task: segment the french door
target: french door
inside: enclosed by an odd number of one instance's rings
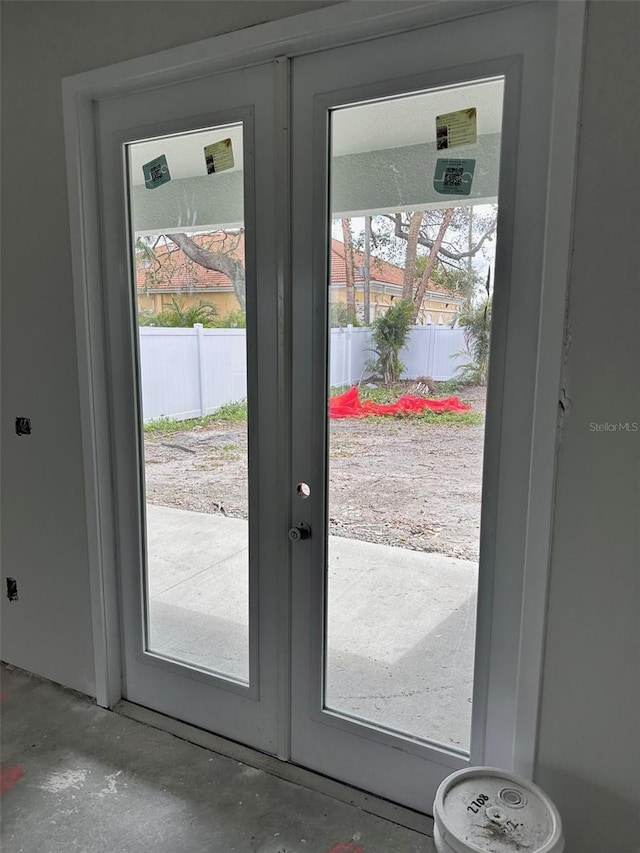
[[[507,11],[296,59],[292,71],[293,187],[292,204],[292,346],[295,360],[292,388],[292,484],[307,483],[310,497],[297,503],[294,515],[309,525],[313,536],[292,548],[293,618],[292,759],[422,810],[444,775],[469,763],[506,763],[513,727],[507,722],[515,700],[518,597],[522,590],[523,540],[533,399],[531,382],[535,361],[542,259],[545,189],[538,177],[546,172],[549,102],[542,94],[552,83],[551,43],[540,37],[554,9],[540,7]],[[338,260],[331,238],[343,234],[335,224],[377,214],[398,224],[397,214],[422,210],[433,219],[432,241],[441,229],[448,209],[452,218],[469,209],[470,200],[477,215],[497,210],[497,248],[490,265],[494,280],[491,367],[487,401],[479,561],[455,559],[457,540],[478,458],[470,457],[437,539],[412,536],[408,549],[384,547],[391,529],[409,516],[417,527],[432,519],[460,460],[462,434],[441,446],[428,430],[367,426],[327,417],[327,399],[337,381],[338,334],[327,334],[329,303]],[[391,297],[369,292],[369,313],[390,311]],[[381,521],[368,530],[353,517],[374,506]],[[390,279],[383,263],[371,261],[370,281]],[[366,363],[348,377],[365,392]],[[462,135],[452,142],[450,122],[460,120]],[[340,454],[350,454],[349,483]],[[356,322],[363,319],[355,284]],[[449,168],[453,180],[471,184],[446,187]],[[465,124],[472,110],[476,131]],[[356,275],[364,253],[356,251]],[[344,533],[357,539],[345,547]]]
[[[513,764],[523,583],[539,329],[556,6],[530,4],[325,50],[98,100],[97,108],[103,289],[124,698],[421,811],[428,811],[438,784],[450,772],[470,763]],[[403,296],[405,256],[366,251],[357,240],[370,216],[401,234],[416,210],[424,213],[423,245],[434,252],[435,234],[452,260],[471,257],[450,241],[466,227],[467,249],[477,241],[473,225],[497,215],[495,251],[472,254],[493,287],[491,361],[485,413],[444,433],[434,421],[331,420],[328,399],[353,384],[364,393],[372,321],[387,314]],[[463,297],[434,280],[428,273],[412,339],[451,332],[437,319],[463,312]],[[163,326],[160,318],[206,305],[225,328]],[[383,513],[393,494],[397,525],[399,504],[426,522],[406,545]],[[462,491],[450,492],[443,510],[438,482],[459,463],[460,446],[473,440]],[[439,540],[431,538],[437,514],[468,518],[471,535],[462,546],[444,519]],[[346,334],[365,342],[338,378],[337,354]],[[438,472],[434,482],[427,462],[438,436]],[[334,320],[341,302],[352,312],[345,325]],[[353,255],[345,254],[345,226],[356,243]],[[420,360],[405,374],[418,382]]]
[[[131,95],[101,104],[99,117],[103,183],[105,273],[111,361],[115,491],[117,496],[124,697],[132,701],[271,753],[278,753],[279,631],[288,618],[281,576],[287,561],[287,538],[283,526],[282,407],[280,403],[283,341],[279,336],[275,210],[275,67],[270,64]],[[153,444],[145,440],[144,421],[161,422],[163,417],[205,414],[229,399],[233,399],[247,401],[247,420],[234,452],[244,458],[237,489],[244,494],[233,509],[214,481],[224,474],[224,465],[200,491],[200,512],[179,509],[181,501],[154,500],[150,479],[155,457],[172,439]],[[186,306],[194,267],[183,254],[176,267],[179,235],[240,269],[237,300],[228,276],[209,270],[225,283],[217,289],[247,317],[241,342],[194,336],[194,328],[175,328],[175,336],[143,337],[143,331],[172,332],[153,323],[163,306],[149,312],[153,326],[140,325],[148,297],[164,299],[164,306]],[[223,380],[227,397],[201,399],[204,381],[218,385]],[[197,459],[226,452],[212,440],[204,453],[189,453]],[[160,395],[156,413],[148,399],[154,387]],[[178,293],[172,286],[177,278],[188,283]],[[213,366],[208,379],[203,375],[205,362]]]

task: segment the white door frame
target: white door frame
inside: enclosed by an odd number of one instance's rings
[[[63,79],[63,95],[80,393],[97,704],[111,708],[121,697],[121,664],[114,538],[114,502],[110,479],[111,462],[105,348],[101,302],[102,270],[93,103],[103,98],[266,61],[446,21],[521,3],[484,0],[449,0],[445,2],[399,4],[350,2],[221,36]],[[585,17],[584,0],[558,4],[558,16],[547,214],[545,229],[540,342],[537,360],[537,393],[534,414],[523,589],[517,687],[511,766],[515,771],[531,778],[535,757],[543,652],[555,474],[556,432],[563,359],[564,310],[569,269]],[[280,275],[285,281],[287,265],[286,246],[280,245]]]

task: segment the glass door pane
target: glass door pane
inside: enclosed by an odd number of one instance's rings
[[[146,517],[146,558],[144,582],[145,652],[247,684],[249,680],[249,595],[247,469],[247,377],[243,139],[242,122],[142,141],[128,144],[128,187],[138,335]]]
[[[502,77],[352,105],[330,110],[330,238],[328,272],[329,359],[328,500],[329,536],[326,584],[324,707],[329,711],[468,756],[471,733],[485,407],[504,85]]]

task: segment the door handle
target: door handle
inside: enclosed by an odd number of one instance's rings
[[[310,538],[311,534],[311,528],[306,522],[301,522],[289,529],[289,539],[293,542],[304,540]]]

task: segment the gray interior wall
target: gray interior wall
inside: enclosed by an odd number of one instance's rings
[[[640,698],[638,694],[639,597],[638,592],[638,433],[591,432],[590,423],[640,421],[638,401],[638,171],[625,166],[625,154],[634,165],[639,132],[637,44],[640,40],[640,3],[597,2],[590,11],[584,82],[584,104],[568,325],[571,341],[567,362],[568,411],[559,456],[549,614],[537,779],[557,801],[565,819],[570,853],[638,853],[637,820]],[[60,87],[60,77],[327,3],[259,2],[6,3],[3,7],[2,86],[2,249],[3,399],[2,442],[3,489],[2,574],[18,578],[21,601],[10,604],[2,593],[2,659],[91,694],[94,689],[78,390]],[[15,416],[31,416],[34,435],[19,439],[12,430]]]
[[[569,345],[565,385],[567,410],[558,461],[549,609],[537,781],[554,796],[567,826],[570,853],[638,853],[640,849],[640,521],[639,513],[640,427],[640,279],[637,255],[640,218],[640,180],[638,171],[624,168],[625,157],[634,157],[640,135],[640,3],[598,2],[589,9],[568,319]],[[621,423],[637,423],[639,432],[595,431],[591,424]]]
[[[95,692],[80,423],[61,90],[61,77],[331,4],[329,0],[266,0],[231,2],[3,2],[2,7],[2,491],[2,659],[91,695]],[[16,415],[32,418],[32,436],[18,438],[13,428]],[[9,603],[5,594],[7,574],[17,579],[20,601]]]

